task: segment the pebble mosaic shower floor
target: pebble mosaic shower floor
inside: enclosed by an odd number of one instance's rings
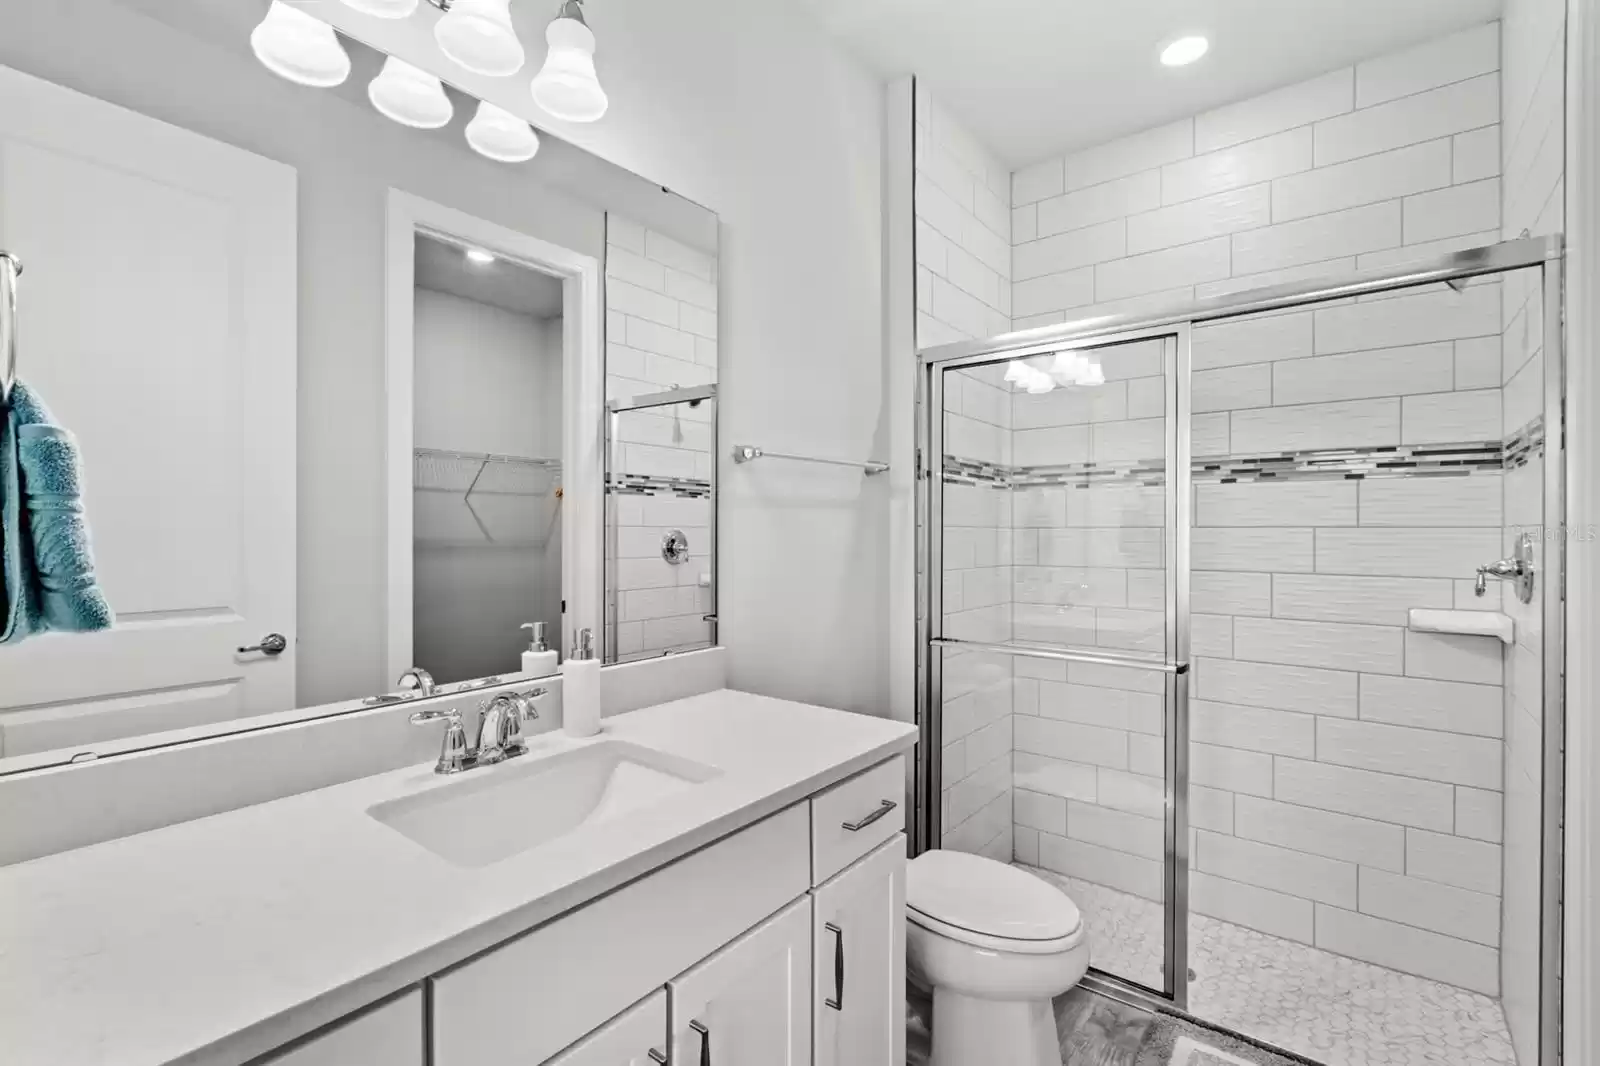
[[[1207,1021],[1332,1066],[1515,1066],[1516,1060],[1500,1003],[1477,993],[1365,963],[1198,914],[1191,919],[1190,1013]],[[1079,907],[1090,933],[1092,965],[1115,974],[1158,985],[1161,972],[1162,908],[1151,901],[1026,865],[1027,870],[1060,885]]]

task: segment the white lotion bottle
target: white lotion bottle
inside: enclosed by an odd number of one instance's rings
[[[569,735],[575,737],[589,737],[599,732],[601,712],[600,699],[600,661],[594,656],[591,630],[583,629],[575,637],[572,653],[561,665],[563,729]]]
[[[531,631],[530,647],[521,653],[521,670],[523,674],[535,677],[546,677],[557,673],[558,653],[549,647],[546,638],[546,622],[524,623],[520,628]]]

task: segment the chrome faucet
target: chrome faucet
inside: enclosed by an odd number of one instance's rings
[[[527,750],[522,726],[539,718],[537,701],[548,693],[544,688],[536,688],[523,693],[510,692],[498,694],[481,704],[476,745],[469,747],[460,712],[453,709],[433,709],[415,712],[409,717],[412,724],[425,724],[441,720],[448,722],[435,772],[439,774],[453,774],[480,766],[491,765],[522,754]]]
[[[1518,538],[1513,556],[1477,568],[1474,594],[1480,598],[1486,595],[1488,577],[1515,582],[1519,600],[1524,603],[1530,603],[1533,597],[1534,585],[1533,539],[1531,534],[1523,533]]]
[[[396,683],[400,692],[416,692],[423,698],[433,697],[438,690],[433,678],[428,671],[420,667],[412,667],[403,673]]]

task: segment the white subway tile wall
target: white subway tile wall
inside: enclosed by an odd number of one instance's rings
[[[1199,480],[1194,493],[1191,741],[1192,905],[1197,912],[1490,995],[1504,994],[1520,1046],[1535,1030],[1540,709],[1539,606],[1471,595],[1472,569],[1510,551],[1516,531],[1540,522],[1539,458],[1503,472],[1303,481]],[[1561,227],[1561,20],[1558,0],[1509,0],[1506,19],[1011,174],[1011,325],[1020,328],[1382,266]],[[1199,327],[1192,334],[1195,455],[1222,457],[1321,449],[1502,442],[1541,412],[1541,296],[1532,275],[1435,288]],[[987,661],[992,716],[1012,697],[1014,858],[1151,899],[1161,898],[1159,828],[1164,806],[1161,676],[1087,677],[1078,664]],[[970,525],[946,532],[968,567],[1011,571],[954,580],[946,547],[946,610],[965,633],[1160,653],[1163,599],[1161,486],[1030,486],[997,503],[986,486],[959,485]],[[970,372],[976,399],[946,409],[1000,432],[969,431],[963,457],[1018,467],[1159,460],[1165,392],[1158,360],[1117,368],[1106,358],[1106,386],[995,401],[998,379]],[[920,237],[939,219],[942,242],[969,233],[971,220],[933,196],[919,215],[919,322],[937,342],[985,332],[937,282],[981,303],[989,290],[923,258]],[[1518,646],[1505,656],[1493,640],[1408,633],[1410,607],[1501,608],[1518,619]],[[969,822],[1002,800],[997,771],[956,809]],[[919,99],[919,194],[939,164],[920,166],[939,112]],[[989,819],[962,831],[964,845],[1000,855],[1001,830]],[[946,741],[997,720],[974,708]],[[992,191],[987,160],[966,175]],[[945,827],[952,830],[948,746]]]
[[[612,493],[612,519],[617,527],[616,548],[606,559],[617,601],[607,605],[607,625],[615,630],[617,658],[624,661],[707,645],[711,627],[703,618],[712,608],[711,501],[707,495],[715,457],[712,453],[714,402],[624,412],[617,417],[612,459],[614,475],[653,480],[648,491]],[[607,218],[606,293],[606,388],[608,401],[675,389],[717,382],[717,258],[611,212]],[[673,565],[662,556],[663,537],[671,530],[682,530],[691,549],[687,562]]]
[[[917,273],[917,343],[920,348],[1010,331],[1014,299],[1023,296],[1013,288],[1011,172],[919,84],[915,97],[915,234]],[[1032,253],[1040,261],[1073,254],[1067,249],[1042,248]],[[1026,232],[1037,228],[1034,212],[1019,221]],[[1048,174],[1032,180],[1049,183]]]
[[[1517,621],[1516,644],[1506,655],[1504,698],[1505,800],[1499,809],[1467,796],[1457,810],[1469,829],[1457,831],[1490,842],[1504,840],[1501,977],[1504,1005],[1516,1052],[1523,1063],[1536,1060],[1539,1038],[1539,983],[1542,742],[1542,586],[1536,586],[1534,602],[1523,605],[1510,588],[1501,588],[1495,602]],[[1556,234],[1564,231],[1565,63],[1565,4],[1560,0],[1507,0],[1503,17],[1500,160],[1503,237]],[[1502,289],[1503,344],[1500,380],[1504,385],[1503,430],[1512,434],[1538,415],[1542,404],[1543,292],[1533,273],[1507,279]],[[1510,555],[1521,531],[1542,528],[1542,456],[1505,476],[1501,555]],[[1542,565],[1543,542],[1536,540],[1536,565]]]

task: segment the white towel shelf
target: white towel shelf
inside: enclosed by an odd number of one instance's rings
[[[1515,621],[1506,614],[1490,611],[1430,609],[1410,609],[1409,614],[1409,629],[1413,631],[1494,637],[1509,645],[1515,640]]]

